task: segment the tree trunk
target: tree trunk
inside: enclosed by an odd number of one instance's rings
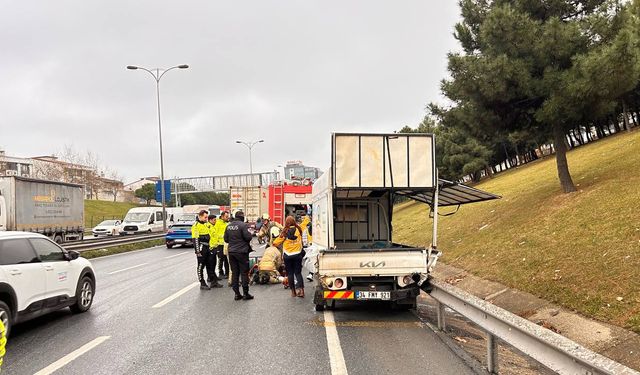
[[[623,98],[622,102],[623,110],[624,122],[626,130],[630,132],[631,130],[631,126],[629,122],[629,113],[626,101]]]
[[[556,161],[559,180],[564,193],[576,192],[576,188],[572,180],[570,173],[566,156],[567,149],[564,142],[566,139],[565,133],[560,125],[555,125],[553,128],[555,148],[556,152]]]

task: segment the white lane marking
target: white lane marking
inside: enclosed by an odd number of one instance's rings
[[[101,344],[107,340],[111,338],[111,336],[101,336],[86,344],[78,349],[67,355],[43,369],[33,375],[47,375],[51,374],[70,363],[84,354],[88,352]]]
[[[108,275],[111,275],[126,271],[144,266],[148,264],[149,263],[143,263],[137,265],[122,269],[108,273]]]
[[[173,255],[165,257],[163,258],[165,259],[169,259],[180,256],[186,254],[191,253],[190,251],[186,251],[184,252],[183,252]]]
[[[336,326],[334,316],[332,311],[324,311],[325,330],[326,332],[328,349],[331,367],[331,375],[348,375],[347,369]]]
[[[200,284],[199,282],[194,282],[179,291],[168,297],[162,301],[151,307],[154,308],[159,308],[164,306],[187,292]]]

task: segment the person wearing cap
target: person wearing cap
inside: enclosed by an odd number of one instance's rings
[[[228,245],[228,253],[231,272],[231,276],[232,288],[235,294],[234,300],[250,300],[254,298],[249,292],[249,254],[252,250],[250,244],[252,237],[248,226],[245,222],[245,217],[243,211],[238,211],[235,216],[234,221],[227,226],[224,236],[224,240]],[[243,294],[239,292],[240,277],[242,281]]]
[[[208,212],[205,210],[201,210],[198,215],[196,221],[192,227],[192,237],[194,240],[194,247],[197,258],[197,273],[200,284],[200,289],[207,290],[211,289],[208,285],[204,278],[204,270],[206,267],[209,278],[213,279],[215,276],[210,265],[210,253],[209,246],[211,234],[210,227],[208,220]],[[218,284],[216,278],[216,284]]]

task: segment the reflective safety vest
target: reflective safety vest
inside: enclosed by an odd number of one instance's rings
[[[201,239],[199,240],[204,241],[206,240],[208,245],[208,243],[210,238],[210,225],[207,221],[207,223],[202,223],[198,221],[195,221],[197,222],[193,224],[191,231],[192,231],[192,238],[197,239]]]
[[[6,352],[6,345],[7,341],[6,334],[6,328],[1,320],[0,321],[0,369],[3,363],[3,359]]]
[[[275,246],[267,248],[258,265],[259,271],[275,271],[279,268],[282,263],[282,256],[279,250]]]

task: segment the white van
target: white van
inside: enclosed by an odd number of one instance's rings
[[[121,225],[122,230],[120,231],[120,235],[131,234],[135,234],[149,232],[161,232],[163,228],[162,207],[137,207],[129,210]]]

